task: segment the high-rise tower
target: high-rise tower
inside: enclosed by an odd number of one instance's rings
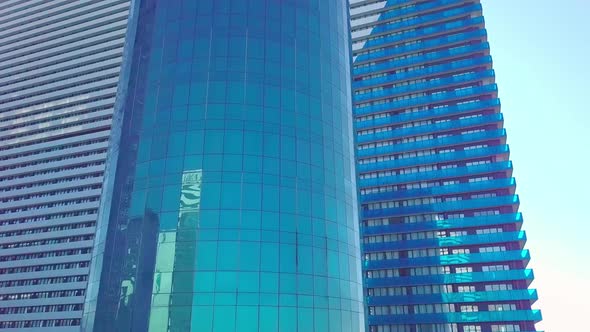
[[[468,332],[535,331],[534,323],[541,319],[540,311],[530,309],[537,296],[536,291],[528,288],[534,273],[526,268],[530,254],[523,247],[527,238],[521,228],[522,223],[506,138],[480,4],[478,0],[397,1],[353,0],[350,5],[353,55],[353,95],[362,224],[363,263],[369,332],[421,332],[425,331]]]
[[[250,331],[353,332],[364,331],[357,206],[351,115],[349,26],[347,0],[205,0],[199,1],[137,0],[130,21],[123,78],[116,118],[100,215],[83,324],[84,331]]]
[[[86,287],[105,161],[129,6],[129,0],[86,0],[74,1],[54,0],[0,1],[0,330],[37,331],[78,331]]]

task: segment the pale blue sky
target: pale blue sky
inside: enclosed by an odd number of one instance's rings
[[[588,100],[590,93],[590,0],[482,0],[488,33],[511,152],[524,218],[524,228],[527,232],[532,258],[530,266],[535,270],[536,280],[533,284],[539,291],[540,300],[535,305],[543,311],[544,321],[537,325],[538,329],[550,332],[567,331],[587,331],[590,312],[590,221],[585,207],[590,207],[590,109]]]

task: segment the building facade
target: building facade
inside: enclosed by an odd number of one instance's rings
[[[480,2],[476,0],[397,1],[351,0],[350,7],[353,58],[353,103],[357,150],[357,166],[361,208],[363,263],[369,332],[471,332],[536,331],[534,323],[541,319],[540,311],[530,309],[537,296],[536,291],[528,288],[534,275],[527,267],[529,252],[523,248],[526,241],[515,186],[503,122]]]
[[[78,331],[87,281],[105,161],[128,12],[129,0],[111,0],[90,1],[36,0],[26,1],[9,0],[0,2],[0,330],[37,331]]]
[[[351,110],[348,2],[344,0],[192,1],[137,0],[131,14],[122,78],[115,115],[104,193],[100,209],[90,281],[84,309],[82,331],[351,331],[364,331],[360,246]]]

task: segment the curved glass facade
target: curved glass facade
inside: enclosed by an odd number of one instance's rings
[[[359,241],[351,117],[349,25],[346,0],[262,0],[168,1],[142,0],[134,3],[124,63],[127,78],[120,84],[117,110],[83,322],[84,331],[364,331]]]

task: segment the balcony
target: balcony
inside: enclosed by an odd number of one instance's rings
[[[379,127],[392,124],[393,123],[400,123],[431,118],[436,118],[456,114],[465,113],[476,110],[481,110],[489,108],[496,108],[500,106],[500,100],[496,98],[485,100],[465,103],[425,110],[423,111],[386,116],[369,120],[359,121],[355,122],[355,129],[357,130],[374,127]]]
[[[430,155],[384,161],[357,165],[357,169],[359,173],[364,173],[372,171],[377,171],[389,169],[395,169],[414,166],[434,164],[462,160],[491,156],[508,155],[509,153],[509,146],[504,144],[500,145],[480,148],[467,150],[463,150],[441,153]]]
[[[363,244],[363,253],[390,250],[409,250],[427,248],[452,247],[474,245],[484,245],[500,243],[514,242],[519,241],[523,246],[526,241],[526,234],[523,230],[516,232],[506,232],[486,234],[468,235],[464,236],[435,238],[411,240],[400,241],[379,243],[367,243]]]
[[[506,137],[506,133],[505,129],[499,129],[497,130],[489,130],[481,132],[437,138],[419,141],[394,144],[359,150],[357,152],[357,158],[363,158],[373,156],[385,155],[417,150],[429,149],[455,145],[464,144],[497,139],[504,143]]]
[[[433,39],[425,40],[420,40],[413,44],[409,45],[398,45],[380,50],[356,56],[354,59],[354,64],[378,59],[397,56],[408,53],[427,52],[431,49],[441,48],[450,44],[485,38],[487,34],[485,28],[472,31],[448,35]],[[362,48],[356,49],[352,52],[358,52],[365,49],[379,46],[383,46],[387,47],[388,44],[427,37],[437,33],[452,33],[452,30],[465,28],[471,26],[483,25],[483,17],[477,17],[472,19],[456,22],[452,22],[444,25],[449,25],[448,29],[437,27],[424,29],[393,36],[374,39],[366,42]]]
[[[515,270],[488,272],[478,272],[455,274],[446,274],[415,276],[407,276],[388,278],[365,278],[364,281],[367,288],[377,287],[411,286],[429,284],[457,284],[468,283],[491,282],[496,282],[520,280],[526,280],[528,285],[533,281],[534,277],[533,269],[524,269],[522,270]]]
[[[420,105],[436,103],[481,95],[492,94],[497,94],[497,84],[489,84],[483,86],[471,87],[458,90],[446,91],[434,94],[418,97],[399,100],[368,106],[360,106],[354,107],[354,116],[360,116],[374,113],[378,113],[390,110],[405,108],[410,107],[415,107]]]
[[[362,210],[362,218],[376,218],[400,216],[429,213],[457,211],[463,211],[475,209],[479,209],[513,205],[515,210],[519,204],[519,200],[518,195],[510,195],[506,196],[502,196],[486,198],[468,199],[467,200],[439,202],[430,204],[425,204],[410,206],[404,206],[371,210]]]
[[[431,62],[451,57],[457,57],[480,52],[486,53],[486,56],[489,52],[489,44],[486,42],[481,42],[476,44],[468,45],[451,49],[446,49],[439,51],[426,53],[422,55],[404,59],[390,60],[367,66],[361,66],[357,65],[353,66],[353,76],[357,76],[382,71],[390,71],[400,67],[412,66],[426,62]]]
[[[502,113],[494,113],[496,114],[485,115],[474,117],[429,124],[412,127],[400,128],[395,128],[391,130],[375,133],[363,135],[357,135],[357,143],[360,144],[375,141],[380,141],[398,138],[407,137],[439,132],[460,130],[471,127],[502,123],[504,119]]]
[[[384,25],[376,26],[371,29],[371,35],[374,35],[402,29],[406,29],[417,25],[428,24],[441,20],[445,20],[452,17],[467,14],[474,12],[481,12],[481,4],[474,4],[468,6],[447,10],[440,12],[436,12],[432,14],[423,14],[411,19],[399,22],[389,23]],[[422,9],[423,5],[417,5],[405,13],[415,13],[425,10]],[[360,40],[365,37],[365,35],[357,37],[353,33],[353,41]],[[381,15],[384,17],[388,15],[388,13],[386,13]],[[379,21],[385,20],[383,19]]]
[[[516,185],[515,178],[506,178],[504,179],[499,179],[475,182],[468,182],[451,185],[437,186],[434,187],[395,191],[374,193],[361,195],[360,198],[361,203],[403,199],[419,197],[438,196],[473,192],[507,188],[514,189]]]
[[[355,52],[362,49],[366,49],[385,45],[408,41],[409,40],[418,39],[438,34],[442,34],[451,33],[455,30],[483,26],[484,21],[482,16],[478,16],[458,21],[455,21],[439,24],[417,29],[412,31],[408,31],[390,36],[376,36],[375,39],[367,40],[361,48],[352,48]],[[464,37],[457,36],[457,39],[452,36],[450,37],[455,41],[469,40]],[[480,37],[485,37],[486,33],[484,29],[480,29],[481,33]],[[356,41],[356,43],[363,42],[361,41]]]
[[[424,231],[441,230],[455,228],[462,228],[488,226],[511,224],[522,224],[523,220],[521,213],[513,213],[509,214],[504,214],[485,216],[479,216],[453,219],[429,221],[413,223],[405,223],[376,226],[365,226],[363,229],[363,235],[374,235],[395,233],[410,232]]]
[[[411,6],[390,11],[379,14],[381,21],[384,21],[393,18],[410,15],[427,11],[432,9],[437,10],[448,6],[452,6],[458,4],[462,4],[462,2],[457,0],[442,0],[437,3],[425,3],[417,5],[411,5]],[[351,12],[350,16],[353,18],[359,14],[366,15],[366,10],[355,12],[355,8],[359,7],[353,4],[360,1],[355,0],[350,2]],[[403,1],[397,0],[395,1],[388,1],[388,5],[407,3],[411,1]],[[473,8],[472,11],[481,12],[481,5],[475,5],[475,7],[471,6],[464,8]],[[455,13],[450,13],[446,11],[439,14],[451,16],[458,15]],[[419,15],[425,17],[430,15]],[[407,27],[405,26],[400,26],[400,28]],[[402,24],[409,21],[401,22]],[[460,12],[459,14],[466,12]]]
[[[479,56],[474,58],[464,59],[452,62],[445,63],[405,72],[395,73],[390,73],[386,76],[377,77],[353,82],[353,89],[358,89],[366,87],[402,81],[424,76],[433,76],[442,74],[446,72],[470,68],[478,66],[487,66],[491,67],[492,59],[489,55],[487,56]]]
[[[475,81],[481,81],[485,79],[494,79],[494,70],[488,70],[462,74],[443,78],[429,79],[425,82],[417,83],[408,85],[385,89],[373,92],[369,92],[355,95],[353,98],[354,103],[360,103],[368,100],[388,98],[389,97],[403,95],[430,90],[434,90],[455,85],[464,84]]]
[[[443,8],[446,6],[450,6],[459,4],[463,4],[463,2],[459,0],[440,0],[436,2],[430,2],[412,6],[410,7],[404,8],[390,12],[385,13],[381,15],[381,20],[384,20],[408,15],[416,12],[425,11],[432,9],[438,9]]]
[[[369,270],[376,269],[407,268],[429,266],[444,266],[470,264],[518,261],[529,262],[530,256],[528,249],[510,251],[478,253],[462,254],[449,255],[429,257],[403,258],[386,260],[370,261],[363,261],[363,268]],[[457,276],[463,273],[456,273]]]
[[[540,310],[518,310],[514,311],[491,311],[469,312],[462,313],[458,312],[448,313],[419,314],[399,315],[368,316],[368,320],[369,324],[413,324],[436,323],[469,323],[502,322],[525,321],[532,321],[537,322],[542,319]]]
[[[478,174],[483,174],[499,172],[505,172],[510,173],[512,170],[512,163],[509,161],[503,161],[488,164],[468,166],[454,168],[441,170],[436,170],[417,173],[403,174],[381,177],[377,178],[361,179],[358,182],[359,187],[372,187],[384,185],[392,185],[413,182],[417,182],[438,179],[462,177]]]
[[[398,305],[416,304],[453,303],[464,303],[466,304],[482,302],[509,301],[527,301],[534,303],[538,298],[537,290],[532,289],[521,289],[517,290],[495,291],[470,292],[456,293],[425,294],[417,295],[389,296],[366,296],[368,305]]]

